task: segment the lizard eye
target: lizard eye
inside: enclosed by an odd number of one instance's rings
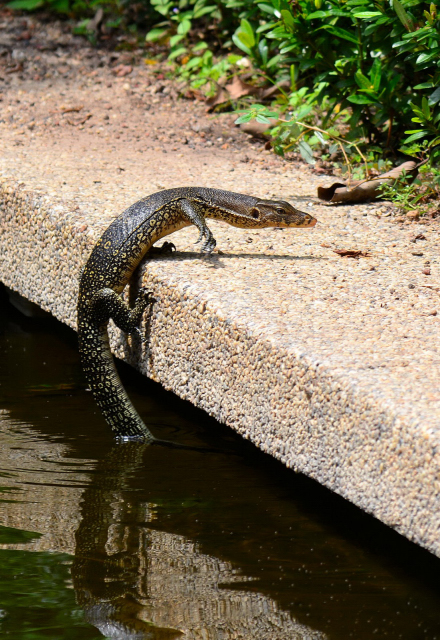
[[[276,207],[276,212],[280,214],[284,214],[285,212],[283,208],[281,207]]]
[[[258,209],[257,208],[253,208],[251,211],[251,214],[254,219],[259,219],[260,215],[260,213]]]

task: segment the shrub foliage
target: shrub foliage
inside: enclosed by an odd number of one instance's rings
[[[418,0],[264,0],[260,3],[250,0],[144,0],[136,3],[149,23],[147,41],[158,41],[169,46],[169,59],[179,63],[179,72],[197,87],[240,69],[244,58],[260,75],[273,82],[288,81],[290,88],[284,96],[284,111],[291,114],[291,120],[304,119],[313,108],[323,114],[319,124],[328,131],[342,113],[346,141],[364,140],[373,148],[402,149],[409,153],[424,152],[439,157],[440,141],[440,0],[429,2]],[[40,7],[66,12],[101,7],[108,11],[123,13],[134,4],[123,0],[97,1],[67,0],[14,0],[8,6],[22,9]]]
[[[166,20],[149,33],[149,39],[169,38],[170,58],[184,60],[183,70],[197,69],[208,78],[206,63],[214,64],[212,54],[235,46],[257,67],[274,81],[290,79],[291,103],[297,103],[299,90],[302,104],[324,106],[328,118],[349,108],[347,140],[366,139],[370,144],[393,149],[400,147],[415,152],[428,148],[433,150],[440,141],[440,0],[430,3],[413,0],[269,0],[259,3],[248,0],[182,0],[178,2],[151,0],[156,9]],[[201,44],[205,49],[205,61],[190,46],[199,31],[204,37]]]

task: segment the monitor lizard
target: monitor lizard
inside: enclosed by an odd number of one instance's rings
[[[119,439],[139,439],[151,442],[157,441],[137,413],[123,387],[116,370],[110,350],[107,326],[110,318],[123,331],[128,334],[139,332],[139,325],[144,310],[154,302],[152,295],[143,288],[131,309],[120,296],[134,271],[153,244],[163,237],[192,224],[198,228],[200,233],[197,243],[203,241],[201,251],[210,255],[216,246],[216,241],[204,218],[211,218],[224,221],[233,226],[244,228],[287,227],[313,227],[317,219],[300,211],[285,201],[267,200],[233,192],[201,187],[183,187],[161,191],[147,196],[130,206],[112,222],[97,242],[81,273],[77,309],[77,323],[79,338],[79,349],[83,369],[93,395],[106,420]]]

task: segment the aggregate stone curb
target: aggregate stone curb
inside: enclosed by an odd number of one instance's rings
[[[237,251],[243,232],[220,224],[210,223],[224,253],[205,260],[192,251],[179,251],[171,257],[156,258],[142,266],[134,291],[142,279],[158,300],[153,311],[150,340],[147,347],[111,328],[113,352],[155,380],[228,425],[292,469],[305,473],[440,557],[439,394],[438,386],[417,404],[410,395],[417,387],[416,372],[422,368],[424,352],[409,354],[415,364],[414,375],[408,377],[406,366],[396,368],[396,377],[372,366],[372,350],[365,340],[365,354],[362,361],[362,346],[338,327],[342,317],[306,304],[302,278],[290,285],[294,302],[292,307],[277,288],[283,273],[290,284],[291,273],[285,273],[282,258],[294,259],[296,269],[327,270],[327,258],[302,251],[301,255],[263,255],[268,231],[253,232],[255,254]],[[79,272],[93,245],[113,216],[100,214],[56,197],[44,195],[6,177],[0,181],[0,281],[74,328]],[[173,236],[189,247],[195,234],[187,229]],[[428,336],[438,336],[438,318],[426,319]],[[353,314],[353,322],[359,331],[369,322],[367,313],[361,318]],[[323,325],[323,313],[329,315],[332,324]],[[346,366],[331,359],[338,356]],[[334,342],[328,331],[334,327]],[[236,252],[225,253],[230,245]]]

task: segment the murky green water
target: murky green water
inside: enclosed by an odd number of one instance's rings
[[[55,322],[27,320],[2,300],[0,317],[0,636],[19,640],[116,638],[120,639],[265,640],[406,638],[431,640],[440,639],[440,561],[313,482],[282,467],[203,414],[123,367],[122,376],[132,399],[157,436],[219,452],[173,450],[136,444],[115,445],[86,388],[79,367],[75,335]]]

